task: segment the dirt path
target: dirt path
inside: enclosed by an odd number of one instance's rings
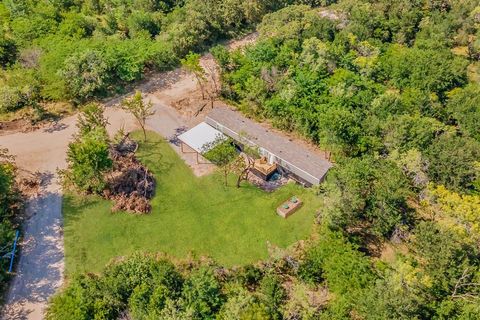
[[[38,172],[42,178],[42,183],[40,193],[27,201],[26,219],[22,229],[23,238],[20,244],[22,250],[19,258],[15,276],[11,284],[6,299],[2,319],[41,319],[48,300],[63,283],[64,260],[61,200],[62,194],[57,178],[56,170],[66,167],[65,156],[68,144],[75,131],[76,115],[53,124],[49,127],[26,133],[17,133],[5,136],[0,136],[0,147],[7,148],[16,158],[17,165],[26,172]],[[114,132],[123,125],[128,130],[135,129],[135,122],[124,111],[113,109],[106,109],[106,115],[110,123],[109,132]]]
[[[22,169],[32,173],[38,172],[43,178],[41,190],[38,195],[28,200],[27,207],[27,218],[23,227],[23,239],[20,244],[22,249],[15,275],[9,290],[1,319],[42,319],[47,301],[63,283],[64,263],[62,208],[62,192],[58,182],[57,170],[66,167],[65,157],[69,141],[76,130],[76,116],[70,116],[48,127],[29,132],[0,135],[0,148],[7,148],[16,158],[17,165]],[[208,108],[196,117],[191,116],[205,102],[193,77],[178,69],[173,71],[152,75],[137,88],[145,94],[145,100],[151,100],[157,113],[147,121],[148,129],[153,130],[165,137],[179,154],[192,169],[196,175],[203,175],[212,171],[215,167],[206,165],[198,166],[194,154],[182,154],[177,136],[188,128],[202,121]],[[138,128],[133,118],[116,107],[124,97],[119,97],[106,102],[105,114],[109,122],[108,130],[111,135],[123,126],[127,132]],[[250,36],[244,40],[240,40],[227,45],[233,49],[254,41],[256,36]],[[204,66],[213,65],[213,58],[207,54],[201,61]]]

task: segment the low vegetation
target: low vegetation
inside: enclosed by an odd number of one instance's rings
[[[2,245],[0,253],[2,256],[10,252],[11,252],[15,235],[15,229],[18,228],[19,214],[22,208],[23,201],[16,178],[17,170],[13,157],[8,154],[8,150],[0,149],[0,242]],[[0,261],[0,295],[7,287],[7,283],[11,276],[7,273],[10,261],[9,257],[3,257]]]

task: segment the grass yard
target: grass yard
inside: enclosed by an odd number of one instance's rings
[[[63,203],[66,264],[67,274],[78,272],[97,272],[114,257],[126,255],[138,250],[152,252],[164,252],[179,258],[185,257],[190,253],[196,256],[207,255],[228,266],[250,263],[267,257],[267,242],[278,246],[285,247],[300,239],[306,239],[312,231],[314,213],[321,206],[319,198],[312,191],[293,184],[285,186],[273,193],[267,193],[251,185],[246,185],[239,189],[235,188],[233,178],[230,187],[224,187],[221,176],[215,174],[200,178],[195,177],[189,168],[171,147],[160,136],[149,132],[149,142],[140,146],[138,156],[153,172],[157,180],[156,194],[152,202],[153,209],[151,214],[140,216],[124,213],[110,213],[111,203],[98,197],[83,197],[72,194],[66,194]],[[286,220],[276,215],[275,208],[292,195],[298,195],[305,203],[302,209]]]

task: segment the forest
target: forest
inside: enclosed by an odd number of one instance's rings
[[[111,262],[101,274],[85,274],[69,279],[67,288],[52,298],[46,319],[426,319],[480,319],[480,4],[478,0],[313,0],[309,1],[237,0],[196,0],[174,1],[138,0],[4,0],[0,5],[0,65],[0,113],[39,117],[48,103],[68,103],[75,106],[123,91],[126,85],[147,77],[148,73],[173,68],[189,53],[211,51],[221,69],[222,99],[253,118],[302,137],[331,153],[336,165],[316,191],[323,203],[310,239],[272,253],[269,260],[228,269],[207,258],[179,260],[160,254],[137,254]],[[259,41],[243,50],[229,51],[219,42],[257,29]]]
[[[47,102],[68,102],[74,105],[82,104],[88,100],[123,92],[126,84],[143,78],[148,71],[165,70],[176,66],[182,57],[191,50],[200,51],[221,40],[239,35],[252,29],[265,13],[275,10],[294,1],[236,1],[130,0],[3,0],[0,4],[0,65],[3,69],[0,73],[0,115],[17,111],[17,117],[25,114],[34,119],[40,118],[46,114],[45,106]]]

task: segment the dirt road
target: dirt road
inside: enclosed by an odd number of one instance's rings
[[[22,251],[19,258],[15,276],[11,284],[6,300],[2,319],[42,319],[47,301],[63,283],[64,257],[63,245],[61,189],[57,180],[57,170],[66,166],[65,156],[68,144],[75,131],[76,116],[72,116],[65,119],[48,127],[26,133],[17,133],[0,137],[0,147],[7,148],[16,158],[17,165],[22,169],[21,173],[32,172],[38,172],[42,178],[42,183],[40,193],[27,201],[26,218],[22,231],[23,237],[20,246]],[[111,124],[108,132],[114,132],[123,125],[128,130],[135,129],[135,123],[132,118],[123,111],[111,108],[106,110],[106,116]]]

